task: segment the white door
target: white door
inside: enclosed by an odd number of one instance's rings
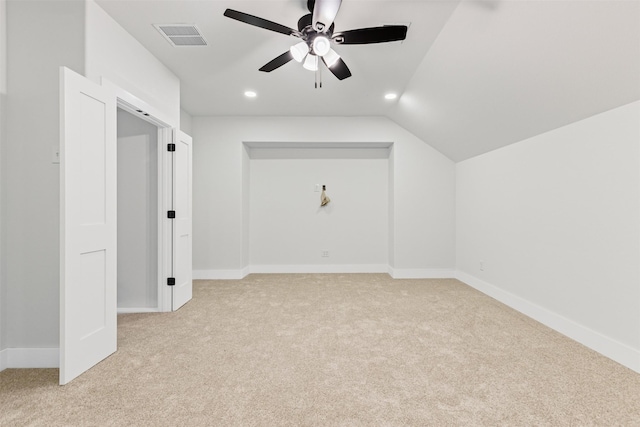
[[[175,140],[175,151],[173,155],[173,208],[175,215],[173,222],[173,271],[175,282],[172,291],[172,310],[175,311],[192,298],[192,138],[178,130]]]
[[[117,227],[116,222],[117,180],[116,157],[116,95],[110,91],[63,67],[61,71],[60,146],[60,322],[60,384],[67,383],[117,350],[117,313],[116,290],[117,258],[116,253]]]

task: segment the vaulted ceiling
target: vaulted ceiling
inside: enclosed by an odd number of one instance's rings
[[[640,99],[640,0],[344,0],[335,22],[335,31],[389,24],[409,24],[406,41],[382,44],[333,46],[350,68],[353,76],[340,82],[325,69],[321,74],[322,88],[315,89],[316,75],[293,61],[268,74],[257,70],[299,40],[223,17],[227,7],[296,28],[297,20],[307,12],[306,0],[96,0],[101,7],[181,79],[181,107],[191,115],[344,116],[387,116],[456,162],[463,160]],[[195,23],[209,44],[204,47],[172,47],[152,24]],[[382,95],[395,91],[400,97],[389,102]],[[242,94],[251,89],[259,95],[249,100]]]

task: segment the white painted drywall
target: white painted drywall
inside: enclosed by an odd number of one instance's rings
[[[190,115],[185,111],[181,109],[180,112],[180,130],[189,135],[191,135],[192,123],[192,116]]]
[[[246,217],[253,209],[246,204],[248,197],[246,183],[248,159],[242,142],[393,142],[394,174],[392,180],[394,197],[393,232],[394,240],[388,249],[391,267],[399,270],[450,269],[454,267],[455,170],[453,162],[386,118],[372,117],[194,117],[192,127],[194,142],[194,267],[196,275],[226,274],[235,277],[246,268],[246,235],[249,231]]]
[[[7,109],[5,138],[2,142],[2,188],[0,192],[2,199],[2,249],[1,266],[3,287],[5,338],[2,345],[8,348],[58,347],[59,313],[59,165],[52,162],[53,152],[59,141],[59,66],[63,64],[80,73],[84,73],[84,2],[48,1],[7,1]]]
[[[395,266],[395,213],[394,209],[395,203],[395,151],[393,145],[390,150],[388,162],[389,166],[388,175],[389,180],[388,187],[389,198],[388,199],[388,219],[390,225],[388,229],[389,238],[388,249],[388,260],[389,266]]]
[[[333,265],[384,266],[388,266],[388,200],[389,196],[388,179],[389,159],[252,159],[250,163],[250,264],[253,270],[260,266]],[[331,202],[324,207],[320,206],[320,192],[316,190],[316,186],[326,185]],[[328,251],[328,256],[322,258],[321,251]]]
[[[243,146],[242,155],[242,212],[241,210],[242,223],[241,234],[242,232],[241,253],[241,265],[243,269],[243,275],[249,271],[250,261],[250,255],[251,237],[250,233],[251,217],[251,160],[247,148]]]
[[[169,119],[170,125],[179,128],[180,120],[180,81],[176,76],[117,23],[101,8],[92,0],[86,0],[86,76],[99,83],[101,77],[105,77],[123,89],[156,108]]]
[[[634,348],[637,356],[640,347],[640,102],[635,102],[457,164],[457,267],[459,271],[491,285],[504,294],[509,294],[560,318],[566,319],[596,338],[600,336],[612,343],[620,343],[621,352]],[[640,369],[640,358],[634,356],[636,369]]]
[[[455,166],[453,162],[431,147],[393,122],[388,122],[393,124],[392,130],[397,134],[399,143],[394,144],[393,157],[394,172],[393,177],[394,218],[393,229],[395,243],[392,267],[397,270],[452,269],[455,264],[454,258],[455,248],[455,219],[450,216],[455,210]]]
[[[118,308],[158,308],[158,131],[157,127],[118,108],[118,207],[117,292]]]
[[[6,26],[6,0],[0,0],[0,178],[2,175],[2,149],[5,139],[6,93],[6,39],[7,35]],[[0,371],[4,369],[3,359],[1,355],[5,347],[6,338],[5,335],[6,323],[4,319],[6,299],[4,287],[4,282],[1,262],[0,264]],[[3,200],[2,193],[2,187],[0,187],[0,225],[2,222],[2,204]],[[0,226],[0,260],[2,257],[2,229]]]

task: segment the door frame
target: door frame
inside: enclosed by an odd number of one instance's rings
[[[167,278],[172,276],[173,263],[172,254],[172,233],[171,220],[167,218],[166,212],[171,209],[173,201],[173,166],[171,153],[166,150],[167,144],[173,142],[175,130],[179,124],[172,124],[170,119],[155,107],[140,99],[114,83],[103,77],[100,85],[110,88],[116,95],[117,107],[122,109],[143,120],[154,125],[158,128],[158,213],[158,297],[157,308],[141,309],[118,309],[118,313],[145,312],[172,312],[172,295],[171,287],[167,285]]]

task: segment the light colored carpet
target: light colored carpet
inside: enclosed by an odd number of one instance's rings
[[[252,275],[241,281],[196,281],[193,300],[176,313],[121,315],[119,319],[119,351],[65,387],[57,386],[58,370],[6,370],[0,374],[0,425],[84,426],[99,425],[343,426],[558,425],[640,425],[640,376],[514,311],[455,280],[393,280],[384,274],[310,275]]]

